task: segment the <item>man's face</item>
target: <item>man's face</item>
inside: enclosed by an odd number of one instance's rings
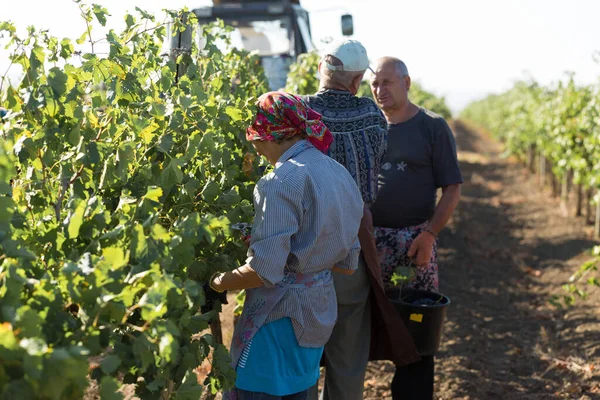
[[[393,63],[384,63],[376,66],[375,72],[372,76],[371,81],[371,89],[374,97],[379,107],[383,110],[401,109],[408,102],[408,91],[411,79],[407,76],[401,78]]]

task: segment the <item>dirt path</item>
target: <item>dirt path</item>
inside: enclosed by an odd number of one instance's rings
[[[547,302],[552,294],[561,293],[561,286],[587,256],[585,252],[596,243],[589,238],[591,231],[581,219],[562,217],[556,200],[538,187],[534,178],[515,162],[501,158],[501,145],[458,122],[452,126],[456,135],[461,167],[465,180],[460,204],[448,228],[441,234],[440,289],[451,298],[452,304],[448,311],[443,343],[436,366],[436,391],[438,399],[600,399],[600,294],[597,290],[588,300],[579,302],[566,313],[557,310]],[[365,399],[391,399],[389,387],[394,368],[390,363],[372,363],[365,384]],[[578,365],[585,369],[573,373]]]

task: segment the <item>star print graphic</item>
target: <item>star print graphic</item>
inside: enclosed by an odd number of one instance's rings
[[[402,171],[404,171],[407,166],[407,165],[403,160],[401,163],[397,164],[397,170]]]

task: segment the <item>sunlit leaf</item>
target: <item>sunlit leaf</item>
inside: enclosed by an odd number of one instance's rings
[[[73,239],[78,237],[80,228],[83,222],[83,219],[86,206],[86,203],[82,201],[79,201],[75,209],[71,214],[69,218],[68,227],[68,232],[69,238]]]

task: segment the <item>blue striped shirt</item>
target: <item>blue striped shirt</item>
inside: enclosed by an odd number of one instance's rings
[[[347,91],[324,89],[313,95],[303,97],[309,107],[321,114],[323,123],[329,128],[333,135],[334,141],[330,147],[328,155],[341,164],[349,171],[359,188],[364,202],[368,207],[375,202],[378,191],[378,178],[387,148],[387,122],[382,112],[370,98],[356,96]]]
[[[261,278],[267,288],[282,281],[285,271],[303,274],[314,274],[331,269],[334,265],[341,268],[352,270],[357,269],[360,247],[357,236],[363,212],[363,203],[358,189],[353,179],[344,167],[312,146],[308,141],[303,140],[296,143],[283,154],[275,166],[274,171],[261,178],[255,187],[254,196],[255,215],[247,262]],[[290,289],[273,309],[265,324],[288,316],[292,319],[296,336],[300,345],[306,347],[320,347],[326,343],[337,318],[337,303],[332,281],[327,284],[303,289]]]

